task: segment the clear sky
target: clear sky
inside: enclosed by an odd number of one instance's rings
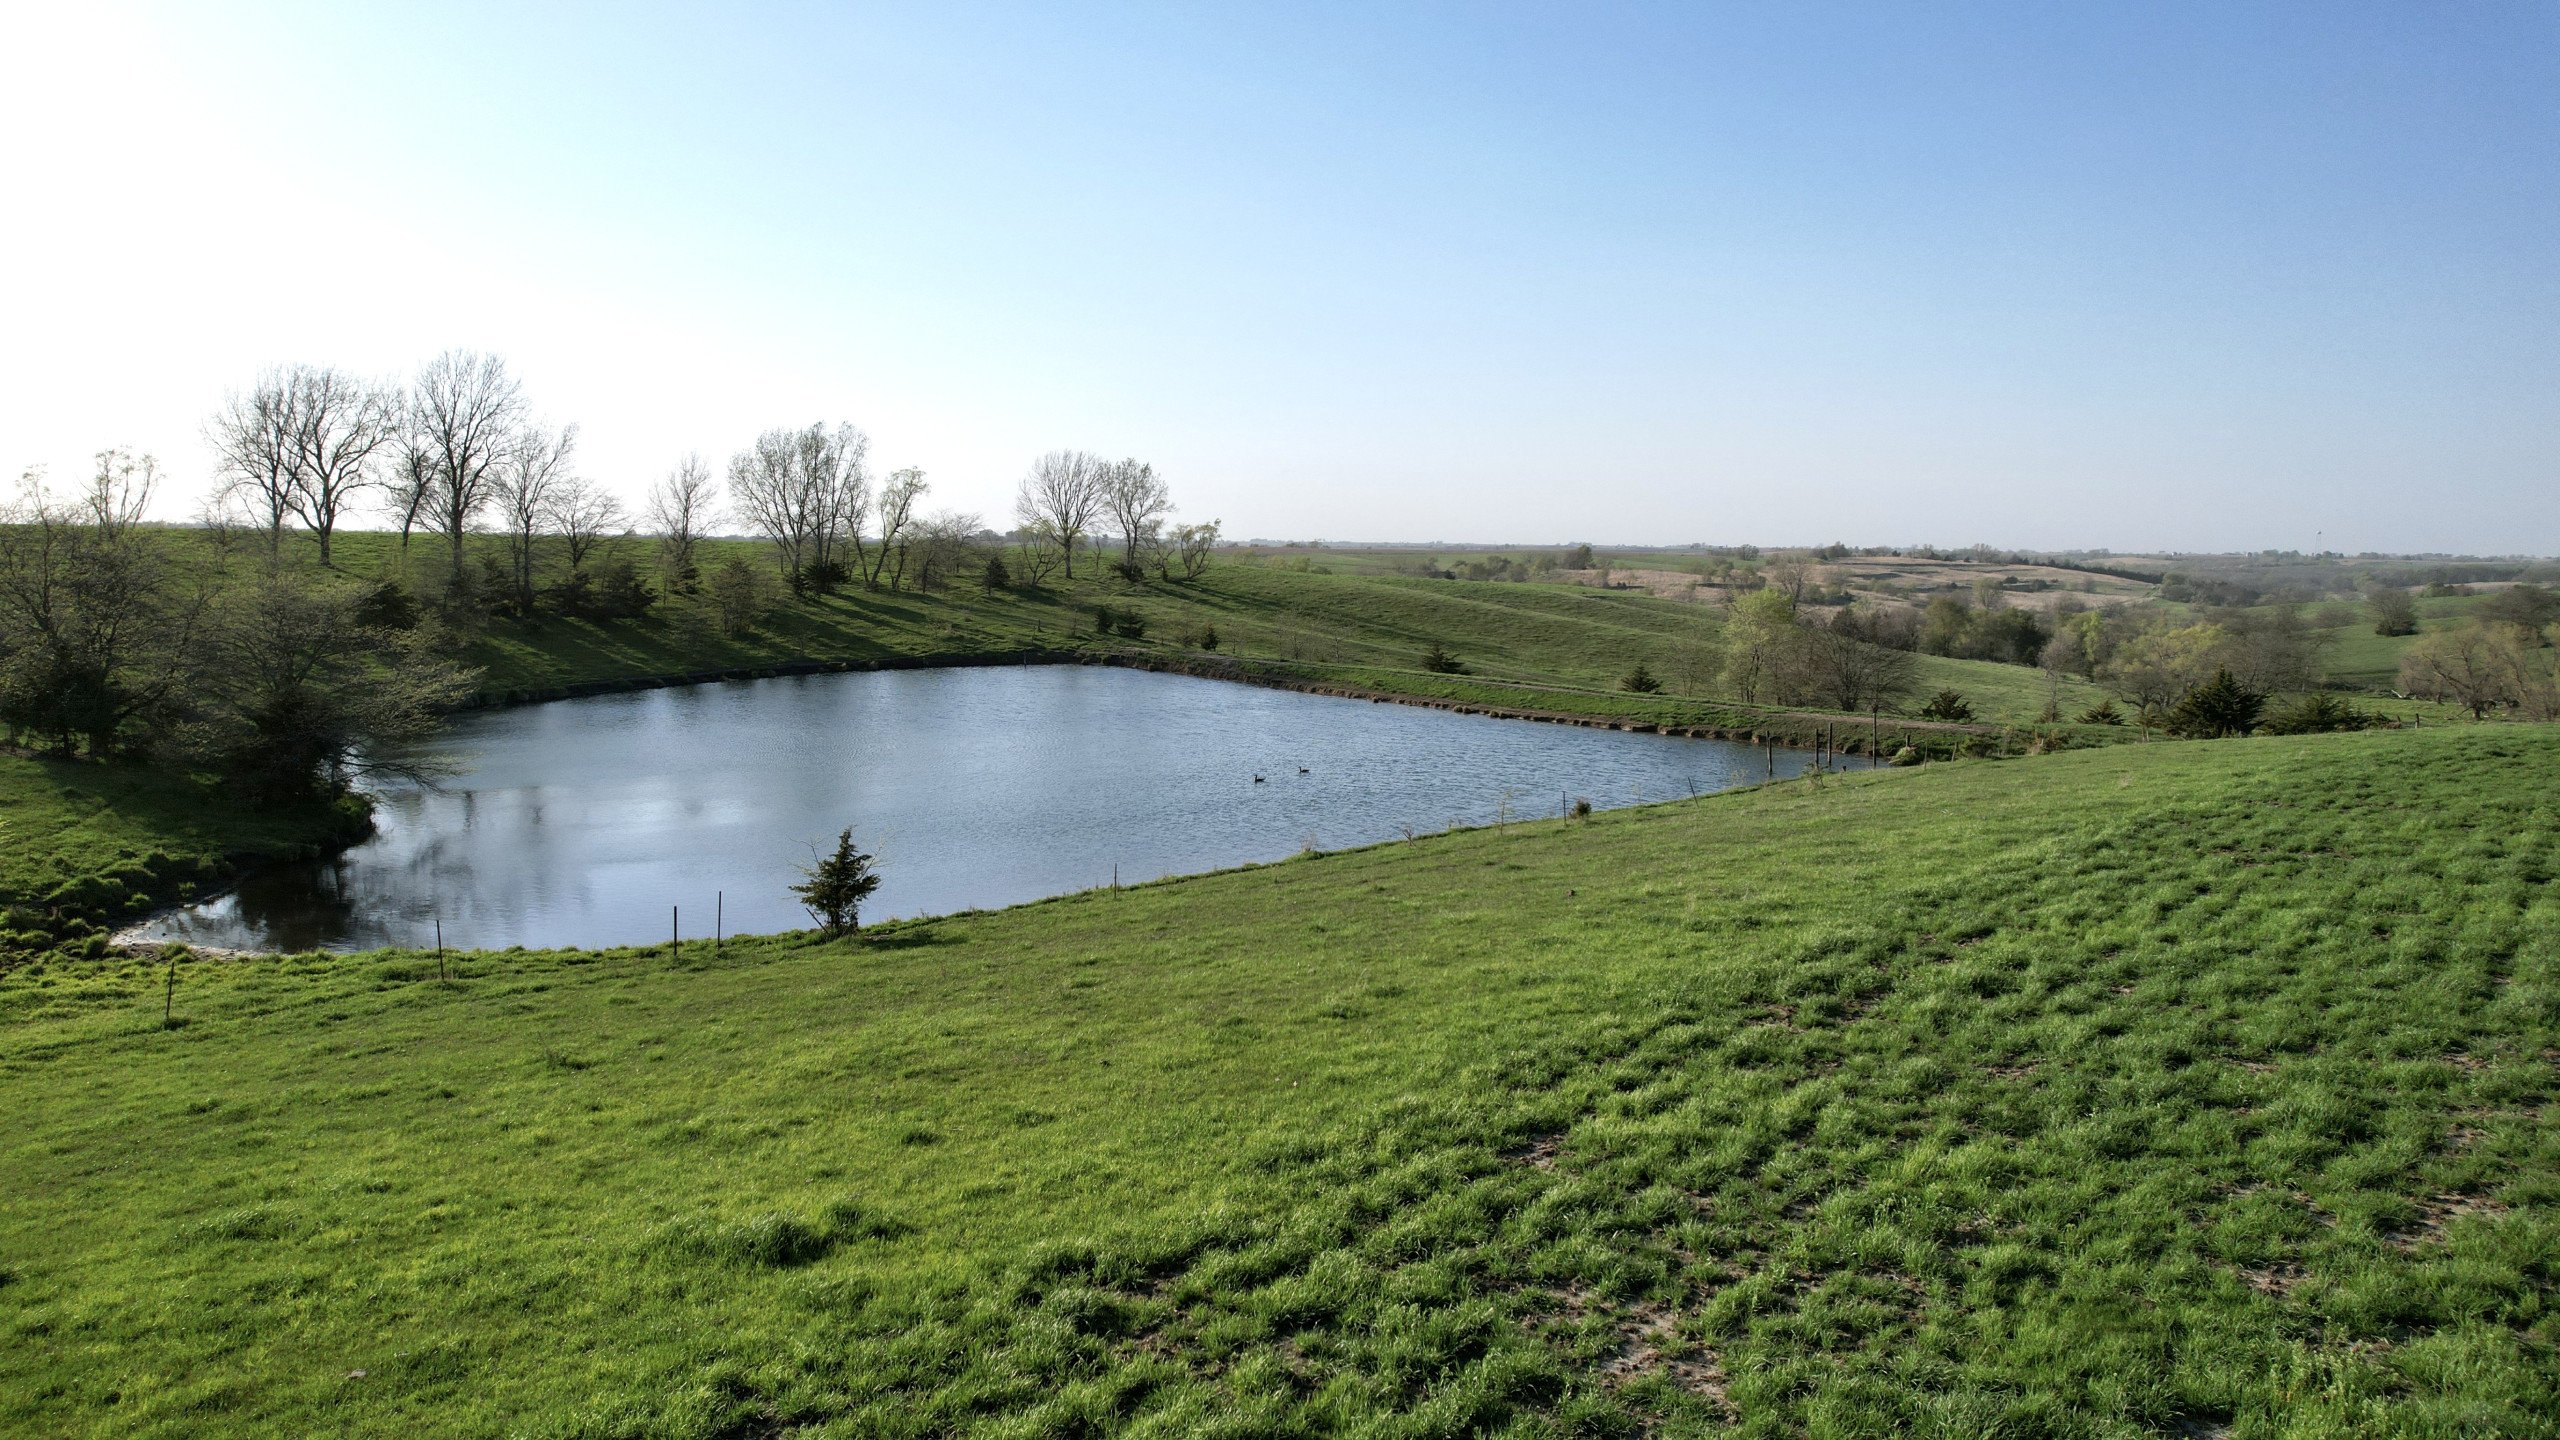
[[[1000,519],[1026,461],[1058,445],[1153,458],[1184,508],[1246,537],[2237,548],[2560,552],[2560,5],[2515,3],[1269,6],[39,5],[0,4],[0,464],[74,474],[111,442],[159,453],[184,514],[209,472],[201,418],[266,364],[305,359],[394,374],[451,345],[504,353],[547,418],[583,424],[585,472],[631,494],[689,449],[722,459],[767,426],[848,419],[869,430],[880,466],[924,466],[942,503]]]

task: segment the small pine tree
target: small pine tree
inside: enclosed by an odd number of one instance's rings
[[[829,936],[859,932],[859,906],[876,890],[881,881],[871,856],[854,848],[849,827],[841,832],[835,851],[802,870],[807,879],[790,887]]]
[[[1919,712],[1920,718],[1957,723],[1971,722],[1975,717],[1968,701],[1958,692],[1949,687],[1935,693]]]
[[[1204,626],[1199,639],[1200,649],[1214,651],[1219,648],[1220,638],[1212,623]]]
[[[2376,718],[2355,708],[2352,704],[2330,694],[2315,692],[2269,714],[2262,727],[2269,733],[2280,735],[2321,733],[2362,729],[2374,723]]]
[[[1009,570],[999,555],[989,555],[982,576],[982,583],[986,594],[991,595],[1010,586],[1012,582]]]
[[[1460,675],[1468,674],[1468,668],[1436,641],[1421,661],[1421,668],[1430,673]]]
[[[2124,717],[2111,700],[2103,700],[2098,704],[2080,713],[2075,719],[2075,723],[2086,725],[2123,725]]]
[[[1623,690],[1634,693],[1654,693],[1660,691],[1661,683],[1641,660],[1620,682]]]
[[[2212,678],[2188,693],[2173,708],[2165,725],[2172,733],[2199,738],[2214,738],[2245,735],[2255,728],[2266,701],[2265,695],[2244,688],[2226,668],[2217,670]]]

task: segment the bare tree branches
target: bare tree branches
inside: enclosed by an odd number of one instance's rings
[[[1018,572],[1022,584],[1037,590],[1045,585],[1049,577],[1057,572],[1065,558],[1063,550],[1043,526],[1025,522],[1018,532],[1021,538]]]
[[[882,570],[895,555],[895,569],[890,571],[890,588],[895,591],[902,581],[907,565],[908,532],[916,502],[929,488],[923,470],[910,467],[892,473],[881,489],[879,500],[880,549],[873,561],[868,581],[871,588],[877,588]]]
[[[1101,505],[1119,531],[1123,549],[1121,572],[1132,580],[1140,578],[1141,551],[1155,544],[1164,519],[1174,508],[1167,486],[1150,464],[1131,458],[1104,466],[1099,487]]]
[[[744,518],[775,546],[783,574],[795,593],[829,590],[845,576],[844,552],[849,546],[860,560],[860,526],[870,503],[866,435],[848,423],[829,428],[814,424],[802,430],[781,429],[764,432],[752,448],[733,457],[729,471],[729,492]]]
[[[551,434],[529,426],[494,467],[488,489],[504,525],[510,564],[509,580],[517,613],[530,612],[535,598],[533,578],[536,537],[555,514],[557,504],[573,480],[570,468],[578,427],[571,425]]]
[[[1207,568],[1210,557],[1219,541],[1221,530],[1220,522],[1214,519],[1203,523],[1176,526],[1171,533],[1171,554],[1166,566],[1166,573],[1171,575],[1177,568],[1182,581],[1196,580]]]
[[[945,511],[927,517],[909,527],[909,547],[913,557],[918,592],[930,592],[966,570],[980,557],[975,538],[984,526],[980,517],[972,513]]]
[[[300,459],[300,442],[287,372],[271,369],[246,392],[232,392],[209,425],[207,434],[217,453],[223,492],[249,511],[266,531],[271,560],[280,551],[283,526],[293,509]]]
[[[435,482],[434,452],[426,442],[424,430],[416,423],[416,411],[407,396],[395,397],[396,412],[391,447],[391,476],[388,482],[390,508],[398,514],[401,551],[405,560],[410,535],[425,514]]]
[[[520,386],[497,356],[458,350],[445,353],[424,367],[411,396],[411,422],[428,464],[421,512],[447,536],[451,557],[450,580],[457,589],[464,583],[464,535],[472,519],[487,505],[499,467],[514,452],[525,410]]]
[[[812,499],[812,559],[819,588],[830,589],[861,562],[861,531],[871,499],[867,460],[868,436],[854,426],[840,423],[829,432],[814,424],[800,434],[798,449],[802,482]],[[847,550],[853,551],[851,566],[847,564]]]
[[[1088,533],[1101,504],[1105,462],[1085,451],[1055,450],[1038,458],[1020,485],[1015,512],[1022,526],[1062,552],[1067,578],[1073,579],[1072,560],[1075,547]]]
[[[287,408],[294,439],[295,473],[287,504],[316,539],[323,567],[332,565],[332,534],[353,496],[379,482],[374,470],[376,457],[388,449],[398,429],[399,404],[386,389],[332,368],[297,366],[286,372]]]
[[[156,459],[148,454],[137,456],[119,447],[97,452],[92,479],[79,507],[93,526],[107,539],[119,539],[142,519],[157,485],[159,472]]]
[[[624,510],[618,498],[585,478],[569,476],[556,488],[550,500],[549,522],[559,537],[572,576],[583,573],[599,546],[626,531]]]
[[[704,531],[716,521],[719,502],[719,483],[701,455],[689,453],[667,476],[652,486],[647,502],[646,521],[660,537],[664,585],[676,593],[689,593],[700,584],[695,557],[696,544]]]

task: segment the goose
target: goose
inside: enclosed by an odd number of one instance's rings
[[[1258,784],[1266,783],[1263,775],[1257,773],[1252,776],[1253,783]]]

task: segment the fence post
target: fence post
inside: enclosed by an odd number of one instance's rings
[[[680,907],[671,904],[671,928],[670,951],[671,961],[680,961]]]
[[[440,983],[449,984],[449,974],[447,970],[444,945],[441,935],[441,920],[439,915],[434,921]]]

